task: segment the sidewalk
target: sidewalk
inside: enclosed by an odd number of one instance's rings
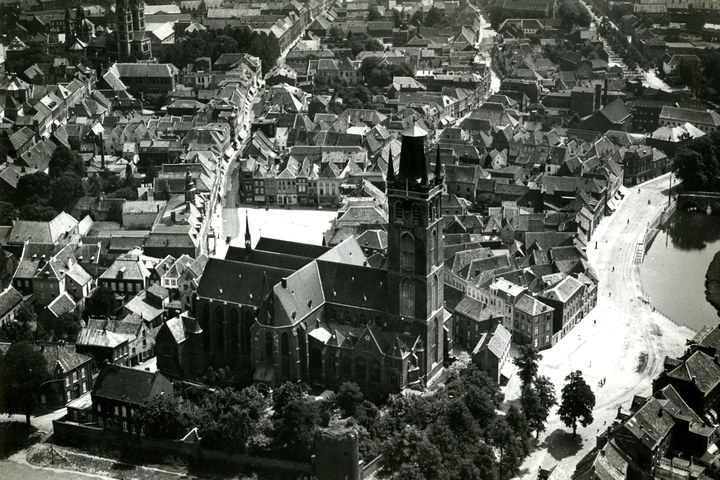
[[[542,352],[543,358],[539,366],[539,374],[548,376],[554,384],[559,401],[565,377],[572,371],[580,369],[596,396],[596,407],[594,411],[594,423],[585,428],[578,426],[579,447],[569,437],[571,431],[562,423],[554,410],[549,418],[546,431],[539,439],[539,449],[531,454],[522,466],[527,473],[521,478],[534,480],[539,467],[552,467],[560,461],[572,472],[580,459],[595,446],[596,435],[612,423],[619,405],[627,407],[635,395],[647,396],[651,394],[651,381],[661,372],[665,355],[677,356],[684,351],[686,339],[695,335],[690,329],[676,325],[639,300],[643,296],[638,267],[633,262],[636,244],[643,236],[647,222],[661,211],[667,203],[668,174],[642,185],[640,194],[636,187],[630,190],[614,215],[603,220],[588,248],[588,257],[600,280],[597,306],[580,324],[554,347]],[[519,379],[514,375],[506,389],[506,402],[519,400]],[[597,382],[606,378],[606,384],[600,389]]]

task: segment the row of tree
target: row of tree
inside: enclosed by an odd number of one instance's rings
[[[353,58],[363,51],[383,51],[384,47],[380,42],[364,33],[356,33],[350,32],[346,35],[340,27],[334,26],[328,30],[327,35],[324,41],[325,45],[329,48],[336,49],[349,49]]]
[[[545,424],[552,408],[557,404],[554,387],[551,381],[545,376],[538,375],[538,365],[542,357],[535,348],[528,346],[521,346],[518,354],[513,361],[518,368],[518,373],[521,383],[521,403],[524,414],[531,429],[535,431],[537,437],[545,428]],[[573,435],[576,435],[578,422],[584,427],[592,423],[593,419],[592,411],[595,405],[595,396],[591,389],[582,376],[582,372],[578,370],[569,374],[566,378],[566,383],[562,389],[561,402],[557,413],[566,426],[573,429]]]
[[[432,394],[411,396],[391,395],[382,410],[366,399],[358,386],[350,382],[343,384],[337,393],[322,401],[315,401],[301,384],[288,382],[276,389],[269,404],[254,388],[218,388],[213,391],[191,386],[177,386],[177,396],[160,396],[152,398],[142,407],[140,415],[147,435],[168,439],[177,439],[194,427],[200,427],[201,443],[208,448],[275,456],[308,462],[316,430],[329,424],[331,418],[344,419],[359,430],[361,457],[368,461],[383,453],[382,477],[395,480],[444,478],[451,479],[505,480],[517,475],[522,461],[531,452],[533,432],[537,437],[544,430],[549,415],[556,402],[554,387],[547,377],[538,375],[538,362],[542,358],[533,347],[522,347],[516,360],[522,385],[521,409],[511,405],[506,414],[498,414],[503,398],[497,383],[472,364],[466,368],[452,371],[444,387]],[[576,433],[578,423],[585,426],[591,423],[596,398],[578,370],[567,376],[558,413],[563,422]],[[264,413],[268,406],[272,407],[270,416]]]
[[[260,58],[264,74],[273,68],[281,53],[278,41],[274,35],[259,31],[255,31],[246,26],[238,27],[228,26],[222,29],[215,29],[194,32],[185,37],[179,39],[172,48],[164,50],[160,56],[161,62],[174,64],[177,68],[185,68],[187,64],[205,56],[209,58],[214,62],[222,53],[246,53]]]
[[[59,211],[68,210],[72,208],[79,198],[85,195],[83,180],[85,173],[85,165],[81,158],[74,152],[61,144],[55,150],[49,162],[49,174],[38,172],[20,177],[10,202],[1,202],[0,207],[0,218],[3,224],[8,224],[15,218],[30,220],[48,221],[55,217]]]

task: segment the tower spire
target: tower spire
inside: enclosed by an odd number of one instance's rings
[[[245,246],[246,252],[250,251],[252,246],[251,237],[249,226],[249,220],[247,210],[246,211],[246,216],[245,237]]]
[[[390,146],[389,145],[388,152],[389,150],[388,159],[388,163],[386,179],[387,179],[386,183],[395,182],[395,174],[394,170],[392,150]]]

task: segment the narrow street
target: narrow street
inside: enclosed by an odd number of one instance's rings
[[[651,380],[661,372],[665,355],[677,356],[683,352],[686,340],[695,334],[687,328],[676,325],[640,300],[643,295],[638,266],[634,264],[635,246],[643,237],[647,223],[667,205],[669,173],[642,185],[640,194],[637,187],[631,188],[614,215],[603,220],[588,248],[589,260],[600,280],[597,306],[580,324],[554,347],[543,352],[538,374],[548,376],[555,385],[558,401],[565,378],[571,371],[580,370],[597,397],[593,423],[585,428],[578,426],[578,442],[571,440],[571,430],[564,425],[554,411],[550,416],[545,433],[540,436],[538,447],[523,464],[524,479],[535,479],[539,467],[549,468],[561,461],[570,473],[581,458],[595,446],[596,435],[612,423],[620,406],[628,408],[634,395],[651,395]],[[514,375],[506,388],[506,400],[515,403],[519,398],[519,379]],[[606,378],[606,384],[600,388],[597,382]]]

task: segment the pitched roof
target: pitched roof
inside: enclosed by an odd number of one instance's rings
[[[278,284],[282,279],[292,274],[293,270],[213,258],[209,258],[197,289],[198,296],[231,303],[257,306],[261,305],[262,285],[262,278],[267,274],[268,282],[268,287]]]
[[[59,370],[65,373],[93,360],[85,355],[77,353],[73,345],[69,345],[57,343],[48,343],[40,344],[41,351],[47,362],[48,368],[51,372],[55,372]]]
[[[100,398],[139,405],[143,404],[147,400],[157,395],[173,395],[173,384],[158,372],[153,373],[142,370],[114,365],[110,365],[101,371],[93,387],[92,398]]]

